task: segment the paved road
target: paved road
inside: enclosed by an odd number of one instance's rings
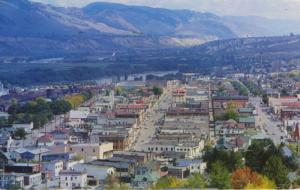
[[[261,98],[256,97],[252,97],[251,96],[250,101],[256,108],[257,113],[256,120],[257,125],[261,126],[262,132],[267,135],[270,139],[272,139],[275,144],[277,145],[281,143],[282,141],[282,137],[286,137],[286,133],[282,131],[281,130],[281,129],[277,126],[283,124],[279,121],[275,121],[271,119],[271,115],[267,114],[266,112],[262,111],[261,100]]]
[[[138,137],[136,141],[133,146],[133,150],[140,151],[144,150],[143,149],[143,145],[150,142],[155,135],[156,130],[158,129],[159,125],[155,124],[160,120],[164,118],[163,117],[165,113],[164,111],[158,111],[161,110],[165,110],[169,108],[171,104],[171,96],[167,94],[164,94],[153,108],[153,110],[148,112],[146,115],[144,122],[141,124],[141,128],[139,132]]]

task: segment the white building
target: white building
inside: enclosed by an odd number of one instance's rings
[[[47,162],[43,163],[42,166],[42,171],[46,174],[47,174],[48,177],[53,178],[58,177],[61,170],[62,172],[64,164],[63,161],[60,161],[56,160],[58,161]]]
[[[77,188],[78,189],[83,188],[87,186],[87,174],[86,172],[70,171],[61,171],[59,175],[59,187],[63,189],[73,189]]]
[[[146,144],[145,145],[144,151],[147,152],[161,153],[164,152],[178,152],[183,153],[185,154],[187,158],[194,158],[200,156],[202,151],[204,147],[204,141],[202,140],[199,141],[183,142],[178,143],[173,141],[159,141],[153,142]]]

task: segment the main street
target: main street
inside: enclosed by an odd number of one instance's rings
[[[256,120],[257,126],[258,124],[261,128],[262,132],[266,135],[277,145],[278,145],[282,142],[284,142],[286,134],[284,131],[281,131],[280,126],[283,124],[279,121],[273,120],[271,118],[272,116],[263,111],[263,108],[261,104],[261,98],[257,97],[250,97],[250,102],[255,106],[257,113]]]
[[[151,142],[152,138],[154,138],[156,131],[160,125],[156,124],[163,119],[166,110],[170,107],[171,103],[171,98],[169,94],[165,93],[164,93],[158,101],[153,107],[151,111],[150,109],[146,114],[146,116],[144,120],[141,124],[138,136],[136,141],[133,146],[133,150],[140,151],[144,150],[143,149],[143,145],[147,143]]]

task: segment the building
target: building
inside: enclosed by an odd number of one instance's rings
[[[175,160],[177,161],[173,164],[176,166],[181,167],[188,167],[189,170],[191,174],[196,173],[198,173],[203,174],[205,171],[207,166],[205,161],[204,163],[202,160],[195,160],[185,159],[181,159],[179,160]]]
[[[50,146],[54,145],[54,139],[52,135],[50,134],[46,134],[37,139],[37,146],[41,147],[42,146]]]
[[[2,173],[0,176],[0,188],[5,189],[10,189],[12,187],[17,187],[21,189],[24,187],[24,176],[23,174],[13,173]]]
[[[172,91],[172,101],[174,104],[179,103],[185,103],[186,101],[186,90],[182,88],[178,88]]]
[[[255,118],[252,116],[248,117],[240,117],[239,120],[239,124],[241,124],[245,126],[245,128],[255,128]]]
[[[30,149],[24,148],[20,148],[11,152],[11,156],[13,160],[18,161],[41,161],[42,156],[50,152],[50,150],[45,148],[40,148]]]
[[[10,164],[5,166],[4,171],[8,173],[14,172],[15,173],[22,173],[31,174],[40,173],[41,171],[41,165],[39,164],[23,163],[13,163],[15,164]]]
[[[72,171],[64,170],[66,171],[61,171],[59,174],[59,187],[63,189],[79,189],[83,188],[87,186],[87,173],[85,172]]]
[[[238,136],[244,134],[245,130],[245,126],[242,124],[237,123],[235,120],[229,120],[227,121],[217,121],[215,124],[215,135],[221,137],[231,137]]]
[[[64,163],[63,162],[63,161],[56,160],[58,161],[44,162],[42,164],[42,173],[44,173],[44,175],[52,179],[53,178],[58,177],[61,170],[63,170]]]
[[[134,176],[131,182],[131,186],[135,189],[150,189],[153,184],[160,178],[159,169],[155,164],[151,166],[149,163],[148,165],[144,165],[138,166],[134,168]]]
[[[85,160],[92,160],[99,159],[103,159],[111,157],[113,149],[113,143],[107,142],[108,143],[95,144],[97,143],[91,144],[68,144],[60,145],[52,147],[52,150],[58,153],[68,153],[66,152],[74,153],[81,157]]]

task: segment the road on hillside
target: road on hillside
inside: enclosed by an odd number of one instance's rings
[[[250,101],[255,107],[257,112],[256,121],[257,125],[259,125],[260,126],[263,133],[264,134],[268,136],[274,143],[275,145],[279,145],[281,142],[285,142],[286,133],[283,131],[281,131],[280,126],[283,124],[279,121],[277,121],[271,118],[272,116],[263,111],[263,108],[261,103],[262,101],[260,97],[250,97]]]
[[[142,151],[144,146],[144,144],[151,142],[151,141],[155,136],[156,132],[159,127],[160,126],[156,123],[163,119],[165,112],[170,106],[172,101],[170,95],[168,94],[163,94],[159,101],[153,106],[153,109],[148,111],[144,120],[141,124],[141,128],[138,135],[137,139],[134,144],[132,149],[136,151]]]

